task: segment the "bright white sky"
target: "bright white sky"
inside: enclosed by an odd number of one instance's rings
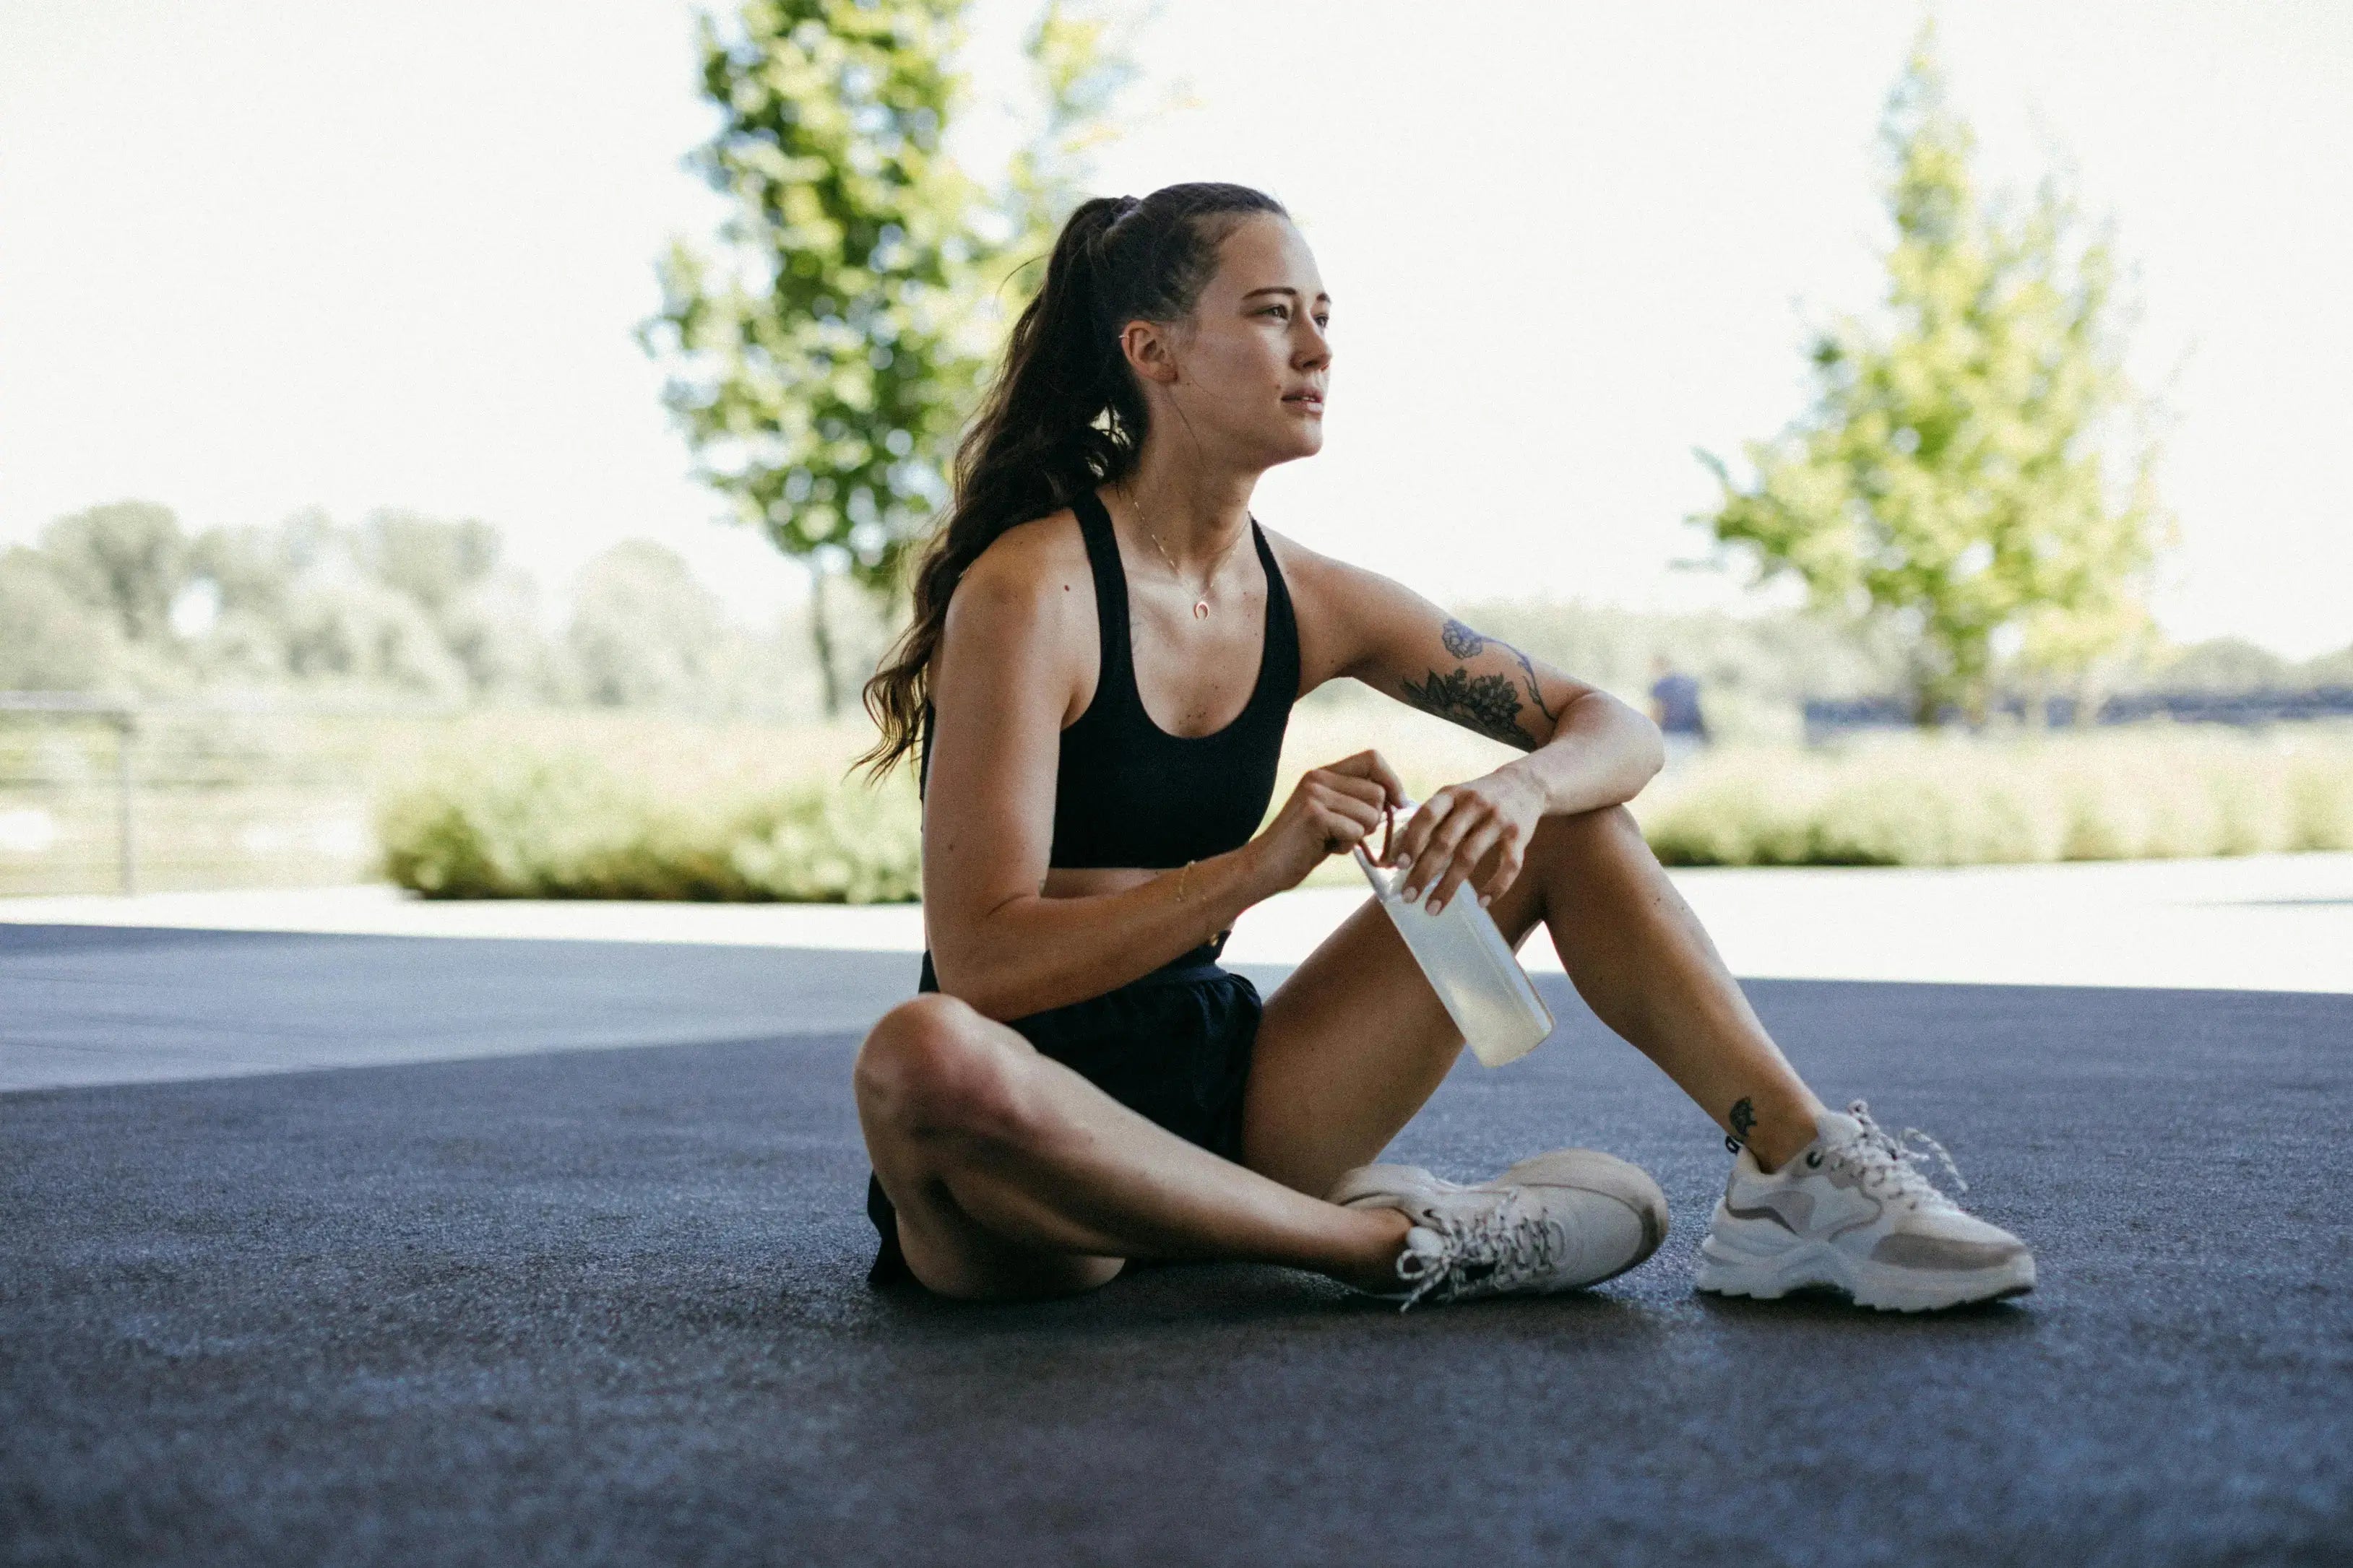
[[[60,512],[129,495],[167,502],[193,526],[394,504],[501,523],[520,563],[558,584],[592,552],[634,533],[667,540],[748,616],[794,597],[798,575],[694,485],[630,330],[657,302],[651,263],[669,233],[705,228],[713,200],[678,164],[708,123],[694,95],[689,5],[666,0],[408,0],[397,6],[320,5],[313,0],[0,0],[0,539],[27,539]],[[1293,207],[1335,293],[1336,374],[1325,454],[1269,475],[1254,510],[1263,522],[1451,599],[1537,593],[1658,606],[1736,600],[1734,582],[1668,568],[1699,543],[1680,520],[1712,493],[1691,447],[1727,451],[1778,428],[1802,403],[1799,311],[1868,305],[1877,295],[1874,124],[1919,13],[1882,0],[1623,5],[1175,0],[1143,41],[1142,107],[1187,84],[1198,106],[1145,122],[1103,157],[1099,185],[1115,193],[1200,177],[1259,184]],[[2298,657],[2353,642],[2353,510],[2342,472],[2353,399],[2353,5],[1971,1],[1940,18],[1956,100],[1980,130],[1986,174],[2021,184],[2063,156],[2140,272],[2139,369],[2173,411],[2164,482],[2184,528],[2158,605],[2173,636],[2244,635]],[[1003,93],[1030,0],[976,0],[978,97]],[[976,115],[963,144],[980,160],[997,139]]]

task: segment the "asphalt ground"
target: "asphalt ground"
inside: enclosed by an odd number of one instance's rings
[[[1461,1066],[1392,1152],[1459,1178],[1564,1142],[1604,1147],[1650,1167],[1673,1202],[1673,1230],[1656,1258],[1594,1292],[1400,1313],[1299,1272],[1233,1266],[1141,1268],[1086,1299],[977,1308],[865,1286],[864,1163],[846,1085],[859,1006],[878,1011],[913,984],[903,955],[24,929],[0,931],[0,1052],[212,1049],[248,1076],[0,1094],[0,1562],[274,1563],[2342,1563],[2353,1558],[2353,996],[1757,981],[1757,1007],[1819,1090],[1942,1138],[1972,1182],[1969,1205],[2037,1247],[2042,1285],[2021,1300],[1926,1319],[1869,1313],[1828,1298],[1730,1303],[1692,1292],[1688,1267],[1728,1160],[1701,1113],[1546,977],[1559,1036],[1505,1070]],[[448,1060],[269,1073],[259,1058],[332,1047],[427,1056],[440,1030]]]

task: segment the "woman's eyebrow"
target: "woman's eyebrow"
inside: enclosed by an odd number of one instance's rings
[[[1287,286],[1267,286],[1247,291],[1242,298],[1246,300],[1258,295],[1271,293],[1297,297],[1300,290]],[[1315,297],[1319,301],[1329,303],[1332,297],[1326,292],[1322,292]]]

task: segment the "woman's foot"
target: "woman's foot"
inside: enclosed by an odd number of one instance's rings
[[[1635,1267],[1654,1253],[1667,1231],[1668,1213],[1663,1194],[1647,1173],[1627,1162],[1596,1151],[1566,1148],[1524,1161],[1490,1181],[1467,1186],[1447,1182],[1419,1167],[1371,1164],[1344,1174],[1328,1201],[1355,1209],[1400,1210],[1411,1222],[1388,1289],[1373,1291],[1409,1305],[1420,1300],[1451,1301],[1500,1294],[1556,1292],[1594,1284]]]
[[[1863,1101],[1856,1100],[1846,1114],[1823,1111],[1814,1143],[1767,1174],[1748,1150],[1741,1150],[1696,1263],[1695,1287],[1720,1294],[1775,1299],[1809,1285],[1846,1290],[1858,1304],[1886,1310],[1920,1311],[2024,1293],[2035,1285],[2034,1258],[2020,1238],[1961,1210],[1917,1168],[1906,1141],[1919,1135],[1944,1158],[1942,1148],[1912,1131],[1892,1136],[1873,1121]]]

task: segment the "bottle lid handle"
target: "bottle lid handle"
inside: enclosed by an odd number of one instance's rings
[[[1397,898],[1398,875],[1392,871],[1385,873],[1380,865],[1388,859],[1392,847],[1396,812],[1386,801],[1383,807],[1382,844],[1377,858],[1368,856],[1362,841],[1352,847],[1352,854],[1378,895],[1386,901]],[[1405,804],[1409,812],[1415,804],[1408,800]]]

